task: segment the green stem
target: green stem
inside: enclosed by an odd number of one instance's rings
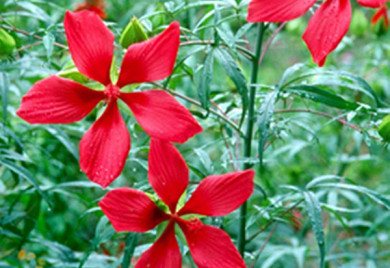
[[[262,48],[262,44],[265,28],[263,23],[258,23],[258,30],[257,41],[255,51],[255,56],[252,61],[252,65],[251,84],[249,98],[249,104],[247,120],[247,126],[245,138],[244,151],[244,158],[249,158],[251,155],[252,140],[253,134],[253,129],[255,121],[254,111],[255,105],[255,98],[257,78],[258,76],[259,61],[261,54]],[[240,208],[239,228],[238,239],[238,249],[241,255],[244,256],[246,237],[246,231],[247,205],[247,201]],[[248,169],[252,166],[249,162],[245,162],[244,169]]]

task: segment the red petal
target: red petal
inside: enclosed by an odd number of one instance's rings
[[[150,82],[163,79],[172,73],[176,58],[180,43],[180,26],[178,22],[173,22],[164,32],[147,41],[131,45],[127,51],[123,60],[117,85],[120,87],[130,84],[135,83]]]
[[[230,268],[235,268],[246,267],[244,262],[231,240],[228,234],[218,228],[202,224],[199,219],[189,222],[182,220],[178,222],[184,233],[192,256],[195,263],[199,268],[219,268],[223,267]]]
[[[109,191],[99,203],[99,205],[104,213],[108,218],[117,232],[127,231],[130,232],[145,232],[152,229],[163,221],[169,219],[169,216],[160,210],[155,204],[144,192],[133,189],[123,187]]]
[[[233,211],[249,198],[253,191],[254,185],[254,181],[253,183],[255,173],[252,169],[240,172],[235,172],[217,176],[216,175],[210,176],[201,181],[199,185],[183,208],[179,211],[178,215],[191,214],[197,214],[209,216],[223,216]]]
[[[389,27],[389,23],[390,24],[388,15],[386,6],[384,6],[377,10],[377,11],[372,18],[371,21],[372,24],[376,24],[382,17],[384,20],[385,27]]]
[[[301,1],[293,0],[252,0],[249,4],[247,22],[283,22],[287,21],[292,20],[301,16],[307,12],[314,4],[317,0],[299,0]]]
[[[90,78],[106,85],[110,83],[110,69],[113,56],[114,42],[114,36],[111,31],[107,28],[97,14],[91,11],[84,10],[76,13],[68,12],[67,10],[64,21],[64,26],[71,55],[74,62],[79,71]]]
[[[388,1],[386,0],[357,0],[358,3],[363,6],[371,8],[378,8],[383,5]]]
[[[181,143],[185,142],[196,134],[203,130],[188,110],[169,94],[161,90],[148,90],[148,91],[129,93],[121,93],[121,99],[129,106],[138,122],[149,136],[166,141]]]
[[[21,105],[17,112],[17,115],[26,121],[32,124],[37,123],[45,124],[64,123],[72,123],[80,120],[90,113],[92,109],[96,106],[98,102],[105,98],[105,96],[103,92],[90,89],[73,81],[57,77],[58,76],[51,76],[36,83],[24,97],[23,97]]]
[[[130,147],[130,137],[124,121],[119,111],[116,101],[111,101],[102,116],[94,123],[81,140],[80,145],[80,164],[81,168],[87,175],[89,179],[105,188],[116,178],[119,176],[124,166]]]
[[[181,259],[180,250],[175,237],[175,227],[174,222],[170,222],[164,232],[160,237],[148,250],[144,252],[139,260],[135,266],[135,268],[181,268]]]
[[[176,205],[188,185],[189,177],[189,171],[185,162],[179,152],[171,143],[153,139],[151,141],[149,156],[149,168],[148,175],[150,184],[159,196],[169,207],[172,213],[176,213]]]
[[[181,256],[178,244],[175,237],[174,227],[174,223],[170,222],[168,226],[164,232],[156,242],[145,252],[144,252],[135,266],[135,268],[180,268],[182,263]]]
[[[313,59],[319,66],[323,66],[326,60],[327,55],[333,51],[338,45],[347,32],[348,31],[351,19],[351,5],[349,0],[327,0],[320,6],[311,19],[306,31],[303,36],[303,38],[307,45],[313,57]]]

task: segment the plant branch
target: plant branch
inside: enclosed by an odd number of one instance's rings
[[[276,36],[284,27],[287,23],[288,22],[285,22],[280,25],[269,39],[266,44],[261,56],[258,63],[260,66],[268,49]]]
[[[196,45],[214,45],[215,43],[214,41],[210,40],[196,40],[192,41],[189,41],[183,42],[180,44],[181,46]],[[243,47],[236,45],[237,50],[241,52],[241,53],[249,59],[252,60],[255,58],[255,55],[250,51]],[[226,47],[228,46],[226,45],[220,45]]]
[[[330,114],[320,111],[313,110],[307,109],[283,109],[279,110],[275,110],[274,113],[310,113],[326,117],[336,121],[357,131],[362,134],[365,134],[366,132],[360,128],[356,125],[350,123],[343,119],[339,118],[336,117]],[[382,140],[378,137],[371,135],[367,133],[368,134],[370,138],[380,141]]]
[[[166,91],[171,94],[188,102],[195,105],[200,108],[204,109],[201,104],[201,103],[196,100],[174,91],[168,88],[166,88],[162,85],[158,83],[154,82],[150,83]],[[213,109],[209,109],[210,113],[214,114],[216,116],[229,125],[235,130],[242,136],[244,136],[244,134],[236,123],[231,120],[230,118],[225,115],[221,114],[217,111]]]
[[[248,244],[251,241],[264,231],[271,225],[276,221],[274,220],[272,220],[259,230],[250,236],[247,240]],[[301,201],[296,202],[293,206],[284,211],[279,214],[276,218],[281,218],[285,216],[286,214],[290,212],[294,209],[300,204],[304,201],[303,200],[299,200]]]
[[[31,34],[28,32],[17,28],[13,26],[0,25],[0,27],[5,29],[8,30],[16,32],[27,36],[31,36],[36,39],[41,41],[44,39],[40,36]],[[66,49],[68,49],[68,47],[64,45],[57,42],[54,42],[54,45],[61,48]],[[1,18],[4,22],[4,20],[0,15],[0,20]]]
[[[251,268],[254,268],[257,261],[264,249],[268,243],[270,239],[275,231],[278,225],[278,222],[276,222],[274,226],[271,230],[263,244],[259,250],[258,254],[255,259],[252,263]]]
[[[258,64],[261,55],[263,38],[265,30],[265,25],[259,22],[257,32],[257,39],[255,51],[255,56],[252,61],[252,65],[251,84],[249,96],[249,103],[247,119],[247,126],[245,138],[244,151],[244,158],[247,158],[251,156],[252,139],[253,135],[253,129],[255,121],[254,111],[255,105],[256,86],[254,86],[257,82],[259,64]],[[247,202],[244,202],[240,209],[239,227],[238,238],[238,249],[241,255],[244,255],[246,240],[246,229],[247,207]],[[244,165],[244,170],[251,167],[250,163],[246,162]]]

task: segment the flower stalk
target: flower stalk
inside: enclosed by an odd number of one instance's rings
[[[266,27],[265,27],[264,23],[259,23],[257,26],[257,38],[255,50],[255,56],[252,61],[252,65],[251,84],[249,96],[249,103],[247,119],[247,125],[245,137],[244,142],[244,158],[247,158],[251,156],[252,139],[253,135],[253,129],[255,121],[254,109],[255,107],[255,101],[256,85],[258,76],[259,62],[261,55],[263,38]],[[239,227],[238,240],[238,249],[241,255],[244,256],[246,237],[246,230],[247,206],[247,202],[244,202],[240,209]],[[244,170],[249,168],[252,166],[247,160],[244,165]]]

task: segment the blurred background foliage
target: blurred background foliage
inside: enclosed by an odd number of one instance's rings
[[[390,112],[390,34],[383,20],[374,25],[369,22],[375,11],[353,4],[354,12],[351,28],[347,36],[321,69],[315,67],[301,38],[311,14],[283,25],[268,24],[264,44],[267,50],[260,67],[256,98],[257,123],[253,146],[253,158],[243,159],[242,118],[251,68],[250,59],[256,37],[256,27],[245,22],[248,0],[208,1],[204,0],[146,1],[111,0],[104,7],[106,22],[116,36],[118,67],[123,53],[118,40],[122,32],[133,16],[139,18],[149,37],[159,33],[173,20],[181,22],[182,42],[175,70],[171,77],[157,84],[145,84],[127,89],[169,88],[176,98],[190,109],[204,128],[204,132],[182,145],[177,145],[190,167],[193,185],[208,175],[225,173],[239,168],[247,161],[252,162],[257,173],[255,191],[249,202],[248,237],[245,258],[248,267],[319,267],[323,261],[326,267],[390,267],[389,219],[390,211],[389,127],[383,118]],[[23,96],[35,82],[51,74],[58,74],[87,83],[71,65],[62,23],[65,11],[80,7],[82,1],[2,0],[0,4],[0,38],[3,46],[0,55],[0,91],[1,95],[0,130],[0,267],[131,267],[141,253],[150,245],[161,230],[154,230],[142,235],[115,232],[96,204],[106,192],[89,181],[78,167],[78,141],[103,109],[102,105],[81,122],[68,125],[29,125],[14,114]],[[147,183],[147,159],[149,139],[123,104],[123,114],[132,137],[132,147],[123,173],[109,188],[128,186],[153,193]],[[228,216],[203,220],[227,231],[235,243],[237,238],[238,211]],[[195,267],[183,239],[178,242],[184,254],[183,267]]]

